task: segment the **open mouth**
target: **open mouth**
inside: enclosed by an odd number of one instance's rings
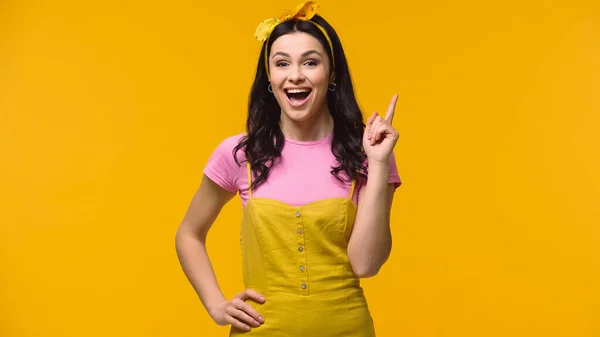
[[[284,90],[289,102],[294,106],[300,106],[304,104],[308,99],[312,91],[310,88],[296,88],[292,89],[286,89]]]

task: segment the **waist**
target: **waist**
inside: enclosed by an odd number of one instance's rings
[[[300,280],[282,280],[279,282],[271,280],[270,282],[262,282],[262,280],[254,280],[245,278],[244,283],[245,287],[256,290],[261,293],[283,294],[301,296],[318,296],[329,295],[335,297],[336,295],[345,296],[349,293],[362,296],[363,290],[358,279],[348,279],[339,281],[319,282]]]
[[[246,287],[266,292],[285,293],[306,296],[320,294],[339,293],[354,289],[356,291],[362,291],[359,278],[355,275],[349,263],[325,263],[321,264],[313,263],[305,263],[305,261],[282,261],[275,265],[266,264],[258,261],[248,262],[244,264],[243,271],[243,280]]]

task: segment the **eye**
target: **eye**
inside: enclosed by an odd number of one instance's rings
[[[277,63],[276,61],[276,66],[279,67],[283,67],[288,65],[288,63],[284,61],[278,61]]]
[[[309,61],[305,62],[305,65],[312,66],[317,66],[318,64],[318,62],[314,60],[307,60]]]

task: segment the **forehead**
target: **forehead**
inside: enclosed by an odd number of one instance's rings
[[[302,32],[295,32],[289,34],[283,35],[276,39],[272,44],[270,54],[272,55],[277,52],[284,52],[292,56],[299,55],[308,50],[315,50],[325,56],[326,54],[324,49],[320,42],[316,38],[309,34]]]

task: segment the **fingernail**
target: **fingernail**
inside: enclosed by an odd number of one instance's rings
[[[244,328],[246,331],[250,331],[250,327],[249,326],[245,326]]]
[[[264,318],[261,316],[258,317],[259,322],[263,323],[264,322]]]
[[[265,301],[265,298],[261,296],[262,297],[259,297],[260,302],[261,301]]]
[[[256,326],[259,326],[261,324],[259,322],[255,320],[254,322],[253,320],[253,324]]]

